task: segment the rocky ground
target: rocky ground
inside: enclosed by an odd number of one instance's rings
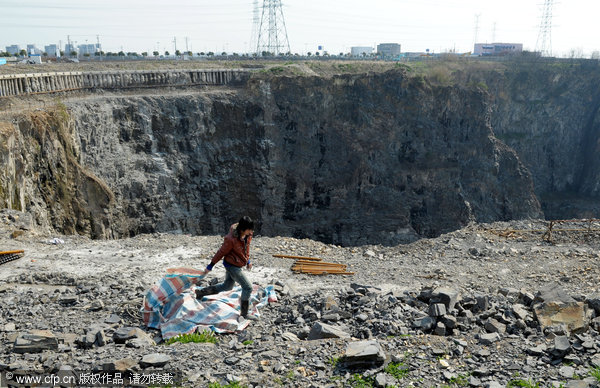
[[[598,386],[600,379],[600,295],[598,291],[598,224],[587,231],[554,231],[551,243],[541,239],[548,223],[539,220],[476,225],[432,239],[424,239],[409,245],[344,247],[282,237],[254,237],[251,252],[256,267],[246,275],[261,286],[275,284],[279,301],[263,309],[261,319],[239,334],[217,335],[217,343],[163,344],[158,331],[145,329],[139,311],[144,293],[165,274],[165,268],[183,266],[203,269],[222,241],[222,237],[165,234],[143,235],[124,240],[96,241],[76,236],[59,236],[34,231],[26,215],[7,210],[0,212],[0,250],[25,249],[25,257],[0,265],[0,369],[2,377],[35,373],[123,371],[128,376],[179,374],[182,386],[242,387],[359,387],[378,386],[459,387],[547,386],[582,387]],[[347,264],[354,275],[308,275],[291,272],[292,260],[272,257],[273,253],[318,257],[330,262]],[[219,264],[207,278],[209,282],[224,278],[224,269]],[[165,386],[165,381],[138,381],[140,386]],[[591,225],[579,223],[556,226],[560,228],[584,229]]]

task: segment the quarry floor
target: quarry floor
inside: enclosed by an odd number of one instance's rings
[[[411,244],[389,247],[377,245],[346,247],[325,244],[307,239],[255,236],[250,249],[254,267],[247,275],[251,281],[263,285],[279,281],[298,290],[334,289],[353,283],[377,286],[384,289],[399,288],[419,289],[425,286],[445,286],[494,293],[503,288],[510,287],[533,292],[550,282],[556,282],[574,294],[598,292],[600,270],[597,265],[599,256],[597,232],[553,232],[553,243],[542,240],[547,221],[515,221],[511,223],[474,224],[460,230],[431,239],[422,239]],[[10,225],[5,223],[0,238],[2,250],[25,250],[25,257],[0,266],[0,284],[19,274],[59,273],[81,280],[91,280],[118,275],[131,280],[133,286],[147,289],[164,275],[167,268],[184,266],[203,270],[222,243],[222,236],[196,236],[162,233],[117,240],[92,240],[78,236],[45,235],[28,232],[14,239],[10,237]],[[272,257],[275,254],[317,257],[324,261],[345,264],[354,275],[311,275],[294,273],[291,269],[294,260]],[[225,272],[220,263],[209,276],[222,279]],[[576,228],[576,225],[564,225],[563,229]],[[516,231],[508,237],[501,236],[512,230]]]

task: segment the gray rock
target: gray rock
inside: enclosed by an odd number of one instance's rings
[[[522,320],[527,320],[525,319],[529,316],[529,312],[524,305],[519,304],[515,304],[511,307],[513,312],[516,317]]]
[[[492,344],[500,339],[500,336],[496,333],[488,333],[484,334],[479,335],[479,342],[484,345],[488,345]]]
[[[159,353],[148,354],[143,356],[139,363],[142,368],[151,367],[162,367],[166,365],[171,359],[171,357],[165,354]]]
[[[125,326],[117,329],[113,335],[113,339],[115,343],[121,344],[131,339],[136,338],[145,338],[149,336],[142,330],[138,328]]]
[[[391,380],[387,374],[383,373],[378,373],[375,377],[375,386],[379,388],[383,388],[392,386],[395,382],[396,381],[389,381]]]
[[[104,330],[100,330],[96,332],[95,337],[95,344],[98,346],[105,346],[107,342],[107,339]]]
[[[59,303],[66,306],[73,305],[76,303],[77,303],[78,299],[76,295],[63,295],[65,296],[61,296],[58,300]]]
[[[554,346],[551,352],[553,356],[559,358],[564,356],[568,353],[570,352],[571,348],[570,342],[568,337],[566,336],[557,336],[554,340]]]
[[[559,375],[565,378],[572,379],[575,372],[575,370],[573,367],[567,366],[562,366],[559,370]]]
[[[582,380],[571,380],[566,383],[565,388],[587,388],[594,387],[596,386],[593,381],[592,383],[586,379]]]
[[[90,333],[80,336],[77,342],[78,346],[84,349],[89,349],[93,347],[96,341],[96,335],[91,333]]]
[[[506,386],[501,384],[496,381],[492,381],[487,383],[483,386],[486,388],[503,388]]]
[[[434,303],[429,306],[429,311],[428,309],[429,316],[433,317],[437,317],[444,316],[446,313],[446,306],[442,303]]]
[[[287,341],[296,342],[300,341],[300,339],[294,334],[290,332],[285,332],[282,334],[282,338]]]
[[[492,318],[488,318],[485,323],[484,326],[487,331],[491,333],[498,333],[500,334],[505,333],[506,329],[506,325],[503,324],[497,321],[496,319]]]
[[[94,300],[91,304],[89,310],[92,311],[98,311],[103,309],[104,307],[104,302],[103,304],[102,300]]]
[[[359,322],[364,322],[368,320],[368,315],[364,313],[361,313],[356,316],[356,320],[361,321]]]
[[[419,329],[423,331],[427,331],[431,330],[434,326],[436,322],[435,319],[429,316],[425,316],[417,319],[413,321],[413,327],[417,329]]]
[[[111,372],[120,372],[124,373],[133,369],[138,363],[134,359],[130,358],[121,359],[104,363],[101,367],[101,370]]]
[[[547,349],[547,347],[543,344],[541,344],[534,347],[531,347],[527,349],[527,353],[533,356],[539,357],[540,356],[544,355]]]
[[[348,367],[370,367],[382,365],[386,360],[386,356],[382,348],[378,342],[373,340],[366,341],[352,342],[348,344],[344,356],[344,364]]]
[[[322,339],[331,338],[350,338],[350,334],[349,334],[338,327],[319,322],[316,322],[312,327],[308,335],[307,339],[310,340]]]
[[[122,320],[119,316],[115,314],[112,314],[104,320],[105,323],[110,324],[117,324],[122,322]]]
[[[437,322],[436,326],[434,330],[434,334],[440,336],[445,336],[446,334],[446,328],[442,322]]]
[[[20,334],[15,340],[13,349],[15,353],[38,353],[47,350],[51,350],[55,351],[58,350],[58,339],[51,331],[45,330],[32,330],[29,332]]]
[[[436,302],[438,301],[444,304],[447,312],[453,312],[456,303],[460,301],[460,295],[459,291],[448,287],[439,287],[432,291],[432,302]]]

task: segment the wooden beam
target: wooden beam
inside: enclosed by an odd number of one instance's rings
[[[279,258],[302,259],[303,260],[317,261],[321,261],[323,259],[311,257],[296,256],[290,255],[286,255],[274,254],[271,256]]]

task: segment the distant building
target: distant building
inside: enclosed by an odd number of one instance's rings
[[[366,56],[372,54],[374,48],[370,47],[354,46],[356,47],[351,47],[351,56],[356,57]]]
[[[83,44],[78,46],[78,51],[80,56],[83,56],[87,54],[90,56],[94,56],[96,52],[100,52],[101,51],[100,44]]]
[[[400,55],[401,51],[401,45],[397,43],[383,43],[377,45],[377,52],[383,57],[396,57]]]
[[[78,52],[77,49],[74,44],[71,44],[69,43],[65,45],[65,55],[70,56],[72,52]]]
[[[496,56],[513,54],[522,52],[523,48],[523,43],[476,43],[474,46],[474,54],[481,56]]]
[[[7,52],[11,55],[19,54],[21,50],[19,45],[13,45],[9,46],[6,46],[6,52]]]
[[[31,55],[39,55],[41,54],[41,50],[37,48],[35,44],[28,44],[27,47],[26,51],[28,56]]]
[[[45,46],[44,50],[46,54],[50,57],[59,57],[60,55],[59,49],[57,45],[56,44],[53,44]]]

